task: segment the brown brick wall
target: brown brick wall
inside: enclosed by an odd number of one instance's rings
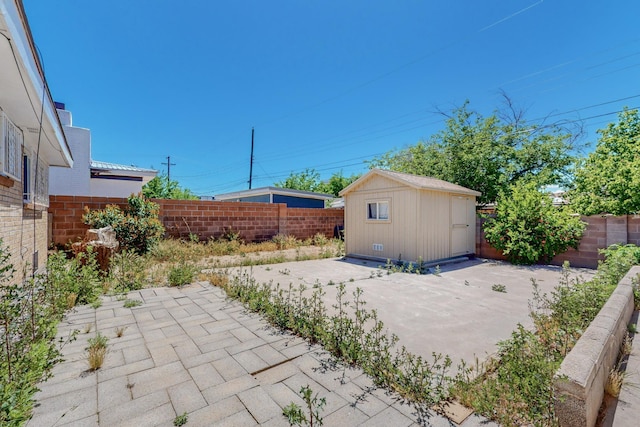
[[[220,237],[227,229],[237,232],[247,241],[266,241],[279,233],[293,235],[301,239],[311,237],[317,233],[322,233],[329,237],[333,236],[334,226],[344,224],[343,209],[326,209],[288,208],[283,204],[275,204],[240,202],[173,200],[154,200],[160,207],[160,219],[165,227],[167,236],[178,238],[186,238],[191,234],[197,234],[201,240]],[[53,216],[52,229],[53,243],[64,245],[71,241],[75,241],[84,235],[88,227],[81,222],[85,207],[92,209],[103,209],[108,203],[126,207],[126,199],[115,198],[67,196],[50,196],[50,210]]]
[[[227,229],[237,232],[247,241],[261,241],[268,240],[278,233],[293,235],[303,240],[321,232],[329,237],[333,236],[335,225],[344,226],[344,209],[287,208],[285,204],[275,204],[240,202],[167,200],[155,200],[160,206],[160,218],[164,225],[168,236],[186,239],[190,233],[198,235],[201,240],[220,237]],[[588,225],[578,250],[571,249],[553,259],[551,264],[560,265],[566,260],[573,266],[595,268],[601,258],[597,250],[613,243],[632,243],[640,246],[640,216],[630,215],[625,217],[599,216],[581,217]],[[88,227],[81,220],[85,207],[92,209],[102,209],[108,204],[126,205],[126,199],[116,198],[65,196],[51,196],[49,211],[52,217],[51,228],[53,243],[64,245],[83,237]],[[506,259],[499,251],[489,245],[482,230],[483,218],[476,218],[476,255],[481,258]],[[17,224],[21,222],[21,215],[12,220]],[[3,220],[2,231],[10,229]],[[20,235],[19,231],[9,231],[9,235]],[[5,210],[4,199],[0,209]],[[3,219],[8,216],[2,211]],[[46,224],[46,217],[40,224]],[[19,225],[12,228],[19,230]]]
[[[50,231],[52,236],[52,243],[60,245],[64,245],[78,240],[85,236],[86,231],[89,227],[82,222],[82,216],[85,211],[85,207],[91,210],[99,209],[103,209],[109,204],[118,205],[122,207],[127,205],[126,199],[118,198],[94,197],[66,196],[61,196],[50,196],[49,211],[52,219],[50,227]]]
[[[8,249],[10,254],[9,263],[13,264],[16,272],[11,283],[19,283],[23,278],[23,272],[30,274],[36,261],[39,271],[45,266],[49,241],[47,236],[48,218],[46,208],[40,206],[24,205],[22,195],[22,183],[4,177],[0,182],[0,238],[3,242],[3,247]],[[33,256],[35,250],[38,254],[35,262]]]
[[[599,260],[604,259],[597,251],[614,243],[627,243],[640,244],[640,216],[629,215],[616,217],[612,216],[590,216],[581,218],[588,224],[577,250],[570,249],[566,252],[556,256],[550,264],[557,265],[562,265],[564,261],[569,261],[571,266],[578,267],[596,268]],[[476,255],[483,258],[498,259],[505,259],[502,254],[487,242],[481,228],[485,220],[477,217],[477,232]]]

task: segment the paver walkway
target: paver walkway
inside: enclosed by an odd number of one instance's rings
[[[328,354],[316,346],[310,346],[299,338],[276,331],[258,316],[245,311],[239,303],[227,300],[223,291],[206,283],[198,283],[184,288],[153,288],[130,293],[128,297],[144,301],[141,306],[129,309],[114,297],[106,298],[101,308],[79,307],[59,325],[59,336],[66,336],[75,329],[80,330],[77,340],[63,347],[65,361],[54,368],[53,377],[41,385],[41,390],[35,397],[38,402],[28,426],[172,426],[175,417],[187,412],[189,426],[288,426],[281,409],[293,401],[302,405],[298,390],[306,385],[326,399],[326,406],[321,413],[325,426],[404,426],[415,425],[456,426],[448,420],[432,413],[421,414],[411,405],[404,403],[395,396],[373,386],[371,380],[358,369],[336,366]],[[95,372],[87,372],[86,341],[98,331],[109,338],[109,351],[102,368]],[[473,415],[460,424],[464,427],[495,425]],[[123,336],[118,339],[115,329],[126,327]],[[85,332],[90,323],[91,331]]]

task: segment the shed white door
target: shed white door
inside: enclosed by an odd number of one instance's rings
[[[461,196],[452,196],[451,201],[451,256],[456,256],[470,253],[469,247],[469,228],[471,225],[469,222],[469,208],[470,198]]]

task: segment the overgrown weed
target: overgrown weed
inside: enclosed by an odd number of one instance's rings
[[[553,389],[553,378],[561,363],[612,293],[619,280],[626,274],[630,266],[640,261],[640,248],[630,245],[622,246],[614,245],[602,251],[606,258],[599,266],[597,273],[592,280],[585,281],[578,277],[572,278],[567,263],[564,267],[560,282],[549,295],[540,293],[537,283],[532,278],[533,297],[530,303],[530,315],[534,324],[534,330],[529,330],[520,325],[510,338],[498,344],[499,350],[495,361],[487,364],[481,373],[463,364],[451,390],[452,395],[481,414],[505,426],[534,425],[556,425]],[[612,389],[620,381],[619,375],[615,373],[611,375]]]
[[[398,337],[387,332],[383,323],[378,317],[375,310],[366,310],[362,289],[356,288],[349,299],[343,282],[338,285],[336,301],[330,316],[323,300],[325,293],[322,286],[309,289],[303,285],[294,288],[291,284],[286,288],[270,283],[257,283],[250,272],[241,272],[222,285],[228,296],[241,302],[251,311],[262,313],[269,322],[275,326],[301,336],[311,343],[318,343],[344,364],[361,367],[373,380],[375,384],[396,391],[402,396],[428,408],[448,397],[448,389],[451,379],[449,375],[451,361],[450,357],[433,353],[431,362],[411,353],[403,347],[397,348]]]

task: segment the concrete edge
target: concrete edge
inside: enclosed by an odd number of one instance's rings
[[[344,256],[344,258],[365,261],[371,261],[380,263],[380,266],[385,266],[388,261],[395,265],[402,264],[403,266],[407,266],[411,263],[414,267],[419,263],[416,261],[410,261],[364,255],[353,253],[349,253]],[[475,258],[475,254],[469,254],[467,255],[445,258],[432,261],[423,261],[422,263],[423,269],[434,268],[432,267],[441,266],[468,261],[473,258]]]
[[[620,282],[601,310],[571,351],[565,358],[555,376],[553,384],[556,415],[561,426],[591,427],[595,425],[604,394],[604,388],[610,370],[615,364],[634,309],[632,279],[640,275],[640,266],[633,266]]]

